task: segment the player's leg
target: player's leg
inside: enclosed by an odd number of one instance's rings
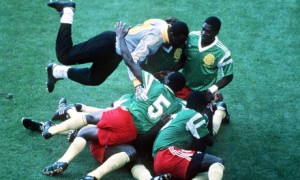
[[[220,158],[209,154],[198,152],[196,152],[192,157],[191,161],[188,167],[187,174],[187,179],[191,179],[195,178],[196,179],[202,177],[203,177],[203,172],[208,172],[208,179],[219,180],[217,179],[222,179],[223,175],[224,168],[223,163],[223,159]],[[198,175],[199,173],[199,177]]]
[[[102,117],[103,112],[96,112],[98,113],[85,114],[85,113],[69,118],[71,119],[66,120],[61,123],[57,125],[53,125],[55,124],[51,121],[46,121],[43,127],[43,131],[42,134],[46,140],[47,139],[51,138],[54,135],[64,131],[82,128],[88,124],[92,124],[96,125]]]
[[[84,148],[87,142],[87,141],[98,142],[98,131],[99,129],[95,126],[91,127],[88,127],[82,128],[79,132],[77,136],[64,154],[61,158],[60,158],[54,163],[44,168],[43,173],[44,175],[53,176],[59,174],[67,169],[68,165]]]
[[[222,101],[218,102],[215,105],[216,111],[215,109],[214,114],[212,120],[212,125],[213,133],[214,137],[218,132],[222,123],[229,123],[230,121],[230,116],[227,110],[227,108],[226,104]]]
[[[60,18],[61,25],[58,32],[56,43],[56,52],[58,60],[63,64],[68,65],[73,64],[77,64],[74,62],[70,63],[67,57],[68,57],[69,52],[72,48],[73,44],[71,34],[71,28],[73,21],[74,11],[76,4],[73,2],[67,2],[53,1],[48,3],[48,6],[57,10],[61,15],[61,20]],[[67,72],[70,67],[66,66],[60,66],[51,63],[46,67],[48,76],[47,87],[49,93],[51,93],[54,89],[56,81],[67,78]]]
[[[38,121],[36,121],[31,118],[27,117],[23,117],[21,120],[21,122],[25,128],[30,130],[33,131],[38,132],[42,132],[43,130],[43,128],[44,122]],[[58,134],[65,135],[69,134],[69,131],[63,131],[65,132],[61,132]]]
[[[136,152],[133,146],[125,144],[121,145],[109,146],[105,149],[105,152],[103,160],[104,161],[98,168],[91,172],[87,174],[88,175],[84,177],[81,179],[85,179],[88,177],[93,177],[97,179],[100,179],[105,175],[120,168],[126,164],[135,160],[136,156]]]

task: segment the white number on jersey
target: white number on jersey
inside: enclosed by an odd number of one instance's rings
[[[163,106],[167,108],[172,104],[162,95],[160,95],[156,101],[150,106],[149,106],[148,110],[148,114],[151,119],[155,119],[159,117],[164,113],[163,110]]]
[[[204,120],[202,115],[198,113],[192,117],[187,123],[186,125],[186,129],[190,131],[193,136],[198,139],[200,139],[200,136],[197,130],[200,127],[206,124],[206,121]],[[201,121],[195,124],[196,121],[199,121],[200,119]]]

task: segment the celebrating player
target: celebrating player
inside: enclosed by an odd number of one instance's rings
[[[113,31],[105,31],[88,40],[75,45],[73,45],[71,34],[71,30],[73,21],[74,11],[76,4],[73,2],[67,2],[53,1],[48,3],[49,6],[57,10],[61,14],[60,25],[56,41],[56,54],[59,62],[67,66],[63,66],[50,63],[47,68],[48,76],[47,88],[50,93],[54,90],[55,85],[58,80],[65,79],[70,79],[84,85],[89,85],[94,86],[99,85],[104,82],[107,77],[116,69],[122,58],[117,52],[120,53],[118,43],[116,40],[116,33]],[[150,55],[155,54],[162,45],[167,47],[171,46],[175,49],[184,45],[189,32],[187,25],[180,21],[173,21],[169,25],[165,20],[157,19],[151,19],[146,21],[142,24],[132,28],[127,35],[126,40],[135,63],[141,63]],[[134,79],[134,76],[131,76],[137,90],[137,96],[144,100],[146,97],[138,94],[143,92],[141,89],[141,83]],[[92,63],[91,68],[77,68],[71,67],[68,65],[84,64],[87,63]]]

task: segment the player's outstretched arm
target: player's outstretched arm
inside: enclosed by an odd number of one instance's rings
[[[142,82],[142,74],[141,70],[142,70],[140,66],[133,61],[131,54],[127,47],[126,40],[125,42],[125,37],[128,32],[129,28],[126,31],[125,28],[125,23],[121,22],[117,22],[115,26],[116,31],[116,35],[119,40],[120,45],[121,53],[126,65],[130,68],[131,71],[137,79],[141,82]]]

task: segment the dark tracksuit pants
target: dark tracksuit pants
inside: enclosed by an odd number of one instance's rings
[[[116,33],[113,31],[106,31],[99,34],[85,41],[75,45],[73,45],[71,24],[61,24],[57,37],[56,44],[56,52],[57,58],[59,62],[65,65],[74,65],[78,64],[93,63],[89,68],[70,68],[68,71],[68,78],[72,80],[81,84],[86,85],[94,86],[99,85],[104,82],[109,75],[117,68],[122,59],[122,57],[116,53],[115,49]]]

